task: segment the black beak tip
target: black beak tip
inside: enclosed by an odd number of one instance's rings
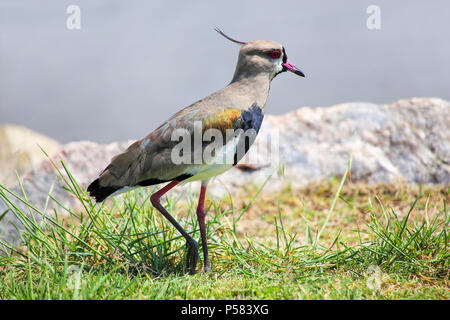
[[[305,77],[305,74],[300,70],[295,70],[294,73],[302,77]]]

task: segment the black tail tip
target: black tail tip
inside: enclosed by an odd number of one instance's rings
[[[100,186],[99,180],[98,178],[95,180],[88,186],[87,191],[89,192],[90,196],[95,198],[96,202],[101,202],[105,200],[106,198],[119,189],[121,188],[119,187],[111,187],[113,186],[104,187]]]

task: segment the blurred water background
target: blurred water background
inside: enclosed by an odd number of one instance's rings
[[[306,73],[305,79],[289,74],[280,75],[273,81],[266,111],[272,114],[281,114],[304,105],[315,107],[353,101],[389,103],[398,99],[416,96],[430,96],[450,99],[450,2],[445,0],[423,1],[356,0],[338,1],[190,1],[42,0],[38,1],[0,0],[0,124],[8,123],[21,124],[61,141],[88,140],[103,142],[141,138],[181,108],[228,84],[232,77],[239,47],[219,36],[213,29],[216,25],[233,37],[243,41],[259,39],[274,40],[284,45],[290,60]],[[81,30],[70,30],[66,28],[67,7],[74,4],[81,8]],[[366,25],[368,5],[377,5],[381,11],[381,30],[369,30]]]

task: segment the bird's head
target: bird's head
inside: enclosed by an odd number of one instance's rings
[[[233,81],[263,74],[272,79],[277,75],[283,72],[289,71],[303,77],[305,76],[303,72],[288,60],[284,47],[276,42],[263,40],[258,40],[246,42],[238,41],[226,35],[220,30],[216,28],[216,31],[229,40],[238,44],[241,46],[235,73]]]

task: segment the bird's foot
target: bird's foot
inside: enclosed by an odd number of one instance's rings
[[[197,243],[194,239],[192,242],[188,242],[186,243],[188,251],[187,252],[187,257],[186,266],[189,271],[190,274],[192,275],[196,273],[196,267],[198,259],[198,245]]]
[[[205,264],[204,269],[204,273],[208,273],[212,272],[212,269],[209,263],[207,264]]]

